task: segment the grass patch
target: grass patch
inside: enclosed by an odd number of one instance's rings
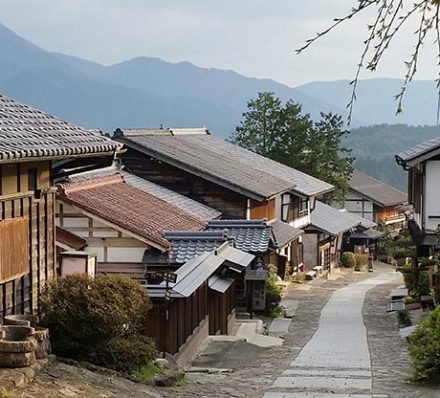
[[[149,364],[142,367],[137,371],[133,374],[133,378],[138,382],[143,383],[151,383],[153,380],[155,375],[162,375],[166,373],[166,369],[162,368],[158,366],[153,363],[149,363]]]
[[[280,318],[284,317],[284,313],[282,309],[278,307],[276,308],[270,309],[265,312],[265,315],[271,318]]]

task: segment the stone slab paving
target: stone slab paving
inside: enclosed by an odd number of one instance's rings
[[[274,381],[269,392],[265,393],[264,398],[314,398],[325,397],[327,393],[334,398],[364,397],[372,398],[372,390],[371,363],[366,329],[363,318],[362,311],[365,298],[367,292],[378,285],[387,283],[397,278],[399,274],[392,272],[388,272],[380,275],[357,283],[351,284],[334,292],[322,311],[317,331],[286,370]]]
[[[289,330],[290,325],[292,321],[292,319],[286,318],[275,318],[270,325],[268,330],[269,334],[275,334],[280,335],[287,334]]]

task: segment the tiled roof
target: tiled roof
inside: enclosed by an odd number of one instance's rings
[[[92,154],[112,153],[121,148],[122,145],[100,135],[56,118],[43,112],[17,102],[0,94],[0,162],[6,162],[10,160],[21,158],[61,158],[85,156]]]
[[[208,222],[208,230],[221,232],[227,229],[228,237],[234,238],[235,247],[246,252],[257,253],[265,253],[268,249],[270,241],[273,237],[272,233],[272,229],[265,220],[214,220]]]
[[[332,236],[336,236],[347,231],[361,224],[361,220],[355,220],[349,215],[321,202],[317,201],[314,209],[311,213],[311,225],[319,230]]]
[[[352,176],[349,184],[352,191],[370,200],[381,207],[399,205],[405,203],[408,199],[407,194],[372,177],[358,170],[353,170]]]
[[[219,218],[221,214],[219,211],[209,207],[192,199],[144,179],[122,170],[116,164],[114,166],[77,174],[70,177],[70,181],[77,182],[93,178],[99,178],[118,174],[122,176],[125,183],[135,188],[139,189],[180,208],[184,211],[196,217],[206,221]]]
[[[435,138],[428,140],[406,150],[396,155],[396,159],[399,164],[407,164],[411,165],[428,159],[432,156],[434,156],[440,153],[440,136]]]
[[[227,231],[220,231],[183,232],[165,232],[165,238],[171,243],[171,249],[169,253],[169,257],[170,263],[184,263],[195,257],[200,255],[205,252],[210,252],[219,247],[228,240]]]
[[[87,241],[84,239],[64,229],[57,226],[56,229],[56,241],[68,247],[78,251],[78,250],[82,250],[86,245],[87,247]]]
[[[162,250],[169,248],[169,243],[163,236],[164,232],[175,230],[198,231],[206,228],[206,222],[184,211],[180,208],[157,197],[125,183],[121,175],[116,174],[111,176],[96,178],[75,182],[59,184],[58,189],[60,199],[87,212],[108,223],[129,232],[146,240],[146,242]]]
[[[266,199],[282,192],[295,191],[306,196],[323,194],[334,189],[331,185],[299,171],[281,164],[209,134],[206,129],[159,129],[151,130],[145,129],[143,130],[117,130],[113,139],[123,143],[127,146],[169,164],[251,198],[258,200]]]
[[[284,222],[278,220],[275,220],[268,223],[272,228],[276,246],[280,248],[286,245],[296,239],[303,234],[303,231],[292,226]]]

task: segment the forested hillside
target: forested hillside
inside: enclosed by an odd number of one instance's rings
[[[354,128],[344,144],[353,149],[353,154],[356,158],[355,167],[387,183],[405,191],[407,183],[406,178],[406,174],[402,168],[397,165],[394,159],[395,154],[405,150],[412,146],[440,135],[440,126],[424,126],[392,125],[383,124],[368,127]]]

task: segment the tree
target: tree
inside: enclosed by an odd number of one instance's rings
[[[440,65],[440,0],[419,0],[415,1],[395,0],[357,0],[357,6],[353,7],[350,12],[340,18],[335,18],[331,26],[320,32],[313,38],[306,41],[305,45],[297,50],[298,54],[304,51],[317,40],[348,20],[365,11],[372,8],[376,11],[371,21],[367,26],[367,36],[363,44],[363,48],[355,77],[351,83],[353,87],[351,98],[348,105],[349,109],[349,124],[350,122],[356,95],[357,84],[362,69],[375,71],[384,55],[403,26],[407,25],[413,16],[418,15],[417,28],[415,32],[415,43],[413,51],[405,63],[407,70],[402,87],[395,97],[398,103],[397,108],[397,113],[402,112],[402,102],[408,85],[413,79],[416,74],[421,49],[430,33],[434,31],[437,57]],[[436,79],[440,100],[440,67]]]
[[[342,200],[348,188],[348,183],[352,170],[352,162],[351,151],[342,145],[342,140],[350,133],[343,129],[343,122],[341,116],[330,114],[321,114],[321,121],[315,122],[311,119],[309,114],[302,114],[302,109],[300,105],[290,100],[284,106],[279,99],[275,97],[274,93],[264,92],[248,102],[248,111],[243,114],[243,119],[230,138],[231,142],[279,162],[304,172],[334,185],[336,190],[328,196],[328,200]]]

